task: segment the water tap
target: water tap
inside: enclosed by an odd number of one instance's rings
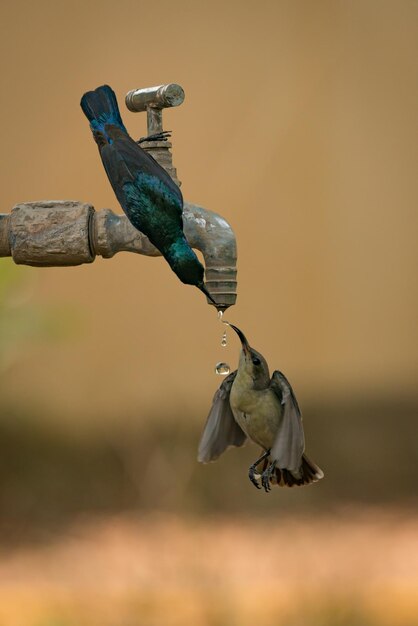
[[[125,215],[117,215],[109,209],[95,210],[91,204],[70,200],[58,201],[42,200],[37,202],[28,202],[15,205],[10,214],[0,214],[0,257],[11,256],[16,263],[43,267],[48,266],[71,266],[94,262],[96,254],[109,259],[122,250],[150,256],[160,256],[159,252],[150,242],[145,235],[133,227]],[[202,253],[205,265],[205,284],[216,301],[218,309],[224,310],[235,303],[237,295],[236,270],[237,253],[235,236],[231,227],[223,217],[195,204],[184,202],[183,219],[185,236],[191,246]],[[129,110],[136,112],[147,111],[147,138],[141,139],[141,147],[149,152],[153,157],[170,175],[176,183],[180,185],[170,151],[172,145],[162,127],[162,109],[180,105],[184,99],[184,91],[179,85],[169,84],[150,88],[131,90],[126,97],[126,104]]]

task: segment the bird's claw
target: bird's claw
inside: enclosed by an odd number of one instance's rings
[[[259,486],[258,479],[260,478],[260,474],[256,471],[256,467],[257,466],[253,465],[249,467],[249,478],[252,483],[257,489],[261,489],[260,484]]]
[[[141,137],[137,142],[139,144],[144,143],[142,142],[157,141],[167,141],[171,135],[171,131],[162,131],[145,137]]]
[[[266,492],[267,494],[271,489],[271,479],[275,469],[275,463],[271,463],[267,468],[262,474],[261,476],[261,480],[262,486]]]
[[[270,484],[270,476],[265,474],[267,474],[267,472],[264,472],[262,476],[262,485],[266,493],[268,493],[270,490],[271,489]]]
[[[258,480],[263,476],[264,472],[260,473],[257,468],[263,460],[265,468],[268,462],[267,459],[270,453],[270,450],[266,450],[261,457],[250,466],[249,471],[249,479],[257,489],[261,489]]]

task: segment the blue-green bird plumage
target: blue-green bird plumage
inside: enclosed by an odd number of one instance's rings
[[[184,237],[182,216],[183,202],[181,191],[165,170],[128,135],[120,115],[115,94],[109,86],[105,85],[83,95],[81,102],[81,106],[90,123],[107,175],[117,198],[129,220],[135,227],[147,236],[163,255],[182,282],[195,285],[202,289],[203,283],[204,269]]]

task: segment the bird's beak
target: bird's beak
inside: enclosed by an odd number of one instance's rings
[[[211,303],[217,307],[218,306],[217,304],[206,288],[203,283],[197,287],[199,287],[199,288],[211,302]]]
[[[230,323],[225,321],[224,323],[228,324],[238,335],[241,341],[243,350],[246,355],[250,354],[250,346],[245,336],[239,328]]]

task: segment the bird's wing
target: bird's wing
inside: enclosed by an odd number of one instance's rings
[[[121,156],[113,144],[105,142],[99,143],[95,135],[96,142],[98,143],[103,165],[109,180],[117,198],[123,209],[126,201],[124,189],[124,186],[127,182],[133,184],[135,180],[135,173],[130,170]],[[99,137],[99,132],[95,134]]]
[[[242,446],[247,438],[245,434],[235,420],[229,402],[231,388],[236,376],[237,370],[228,376],[222,383],[214,396],[213,403],[207,419],[199,445],[198,454],[198,461],[205,463],[216,460],[229,446]]]
[[[133,141],[128,135],[115,127],[107,133],[113,137],[112,142],[103,141],[100,137],[96,137],[104,167],[115,194],[124,211],[134,226],[149,236],[153,233],[147,227],[148,220],[154,215],[157,206],[160,212],[159,219],[167,218],[170,224],[177,224],[179,229],[183,229],[182,215],[183,205],[182,195],[179,189],[162,167]],[[165,232],[161,222],[159,232]],[[157,241],[152,242],[160,248]]]
[[[305,447],[303,427],[301,413],[295,395],[289,382],[281,371],[276,370],[273,374],[270,386],[280,401],[283,406],[283,412],[280,424],[271,452],[271,458],[277,462],[277,466],[280,468],[296,471],[300,468],[302,460],[302,455]]]
[[[175,198],[180,214],[182,213],[183,201],[182,194],[179,188],[166,171],[153,157],[144,150],[126,133],[115,126],[106,126],[106,129],[112,141],[112,146],[117,153],[120,160],[122,160],[125,166],[131,173],[134,179],[140,172],[154,178],[165,186],[170,194]]]

